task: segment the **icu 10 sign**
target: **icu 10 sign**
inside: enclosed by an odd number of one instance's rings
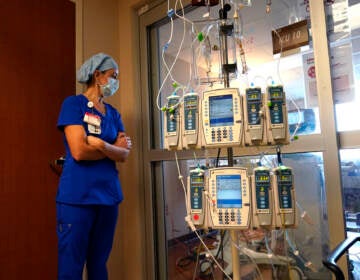
[[[273,54],[275,54],[294,49],[304,46],[309,44],[309,36],[307,20],[303,20],[292,24],[272,31]]]

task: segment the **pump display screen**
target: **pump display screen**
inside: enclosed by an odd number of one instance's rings
[[[248,101],[252,101],[255,100],[257,101],[261,99],[261,90],[255,89],[248,89],[246,92],[247,97]]]
[[[200,184],[204,183],[204,177],[202,176],[191,176],[190,179],[191,183],[202,183]]]
[[[259,183],[266,182],[270,182],[270,176],[266,174],[259,174],[261,175],[256,175],[255,178],[256,182]]]
[[[259,170],[254,172],[255,178],[255,185],[256,205],[258,209],[269,209],[270,207],[269,196],[270,182],[270,178],[269,171],[265,170]]]
[[[229,126],[234,124],[233,103],[233,97],[230,93],[230,95],[212,96],[209,97],[209,108],[210,126],[212,127],[225,126]]]
[[[202,201],[202,195],[204,187],[204,176],[198,175],[200,176],[195,175],[191,175],[190,178],[191,190],[190,188],[191,205],[191,209],[194,209],[199,210],[203,208]]]
[[[270,98],[273,99],[282,99],[283,97],[283,91],[282,87],[273,87],[269,89],[270,93]]]
[[[242,208],[242,202],[241,179],[241,175],[217,175],[216,178],[217,208]]]
[[[287,174],[283,175],[285,174],[281,174],[279,177],[279,180],[282,182],[291,182],[292,180],[292,176]]]

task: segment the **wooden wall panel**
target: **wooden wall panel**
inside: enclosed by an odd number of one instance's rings
[[[57,248],[55,210],[55,197],[59,177],[49,168],[49,162],[64,154],[61,133],[56,130],[56,123],[61,103],[64,97],[75,93],[75,4],[67,0],[54,0],[50,1],[38,0],[1,1],[0,8],[0,138],[0,279],[14,280],[23,279],[56,279]]]

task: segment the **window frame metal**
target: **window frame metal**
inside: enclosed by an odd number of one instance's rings
[[[151,129],[154,125],[158,126],[160,120],[154,120],[152,112],[156,109],[150,101],[149,95],[157,92],[159,85],[158,77],[159,69],[158,63],[160,54],[150,48],[156,44],[156,33],[150,35],[150,26],[164,18],[167,13],[168,2],[155,1],[139,11],[139,36],[141,91],[143,95],[141,101],[142,127],[140,128],[143,132],[142,146],[143,160],[143,187],[145,191],[145,226],[147,234],[147,279],[166,279],[167,262],[166,257],[167,252],[163,201],[159,201],[163,198],[162,187],[162,175],[161,161],[174,160],[173,152],[153,148],[154,136]],[[339,154],[340,149],[360,148],[360,131],[336,132],[336,126],[331,74],[330,69],[329,51],[327,38],[325,12],[323,1],[309,1],[312,26],[312,32],[319,104],[319,116],[321,127],[321,133],[301,136],[289,145],[282,147],[282,153],[293,153],[322,152],[324,163],[324,172],[330,243],[332,248],[345,239],[345,231],[342,195],[341,172]],[[268,150],[268,147],[259,147],[255,148],[248,147],[244,148],[234,148],[234,157],[249,155],[257,155],[263,150]],[[193,151],[178,151],[178,159],[193,159]],[[213,148],[208,151],[208,157],[216,157],[216,152]],[[340,264],[343,271],[347,271],[346,260],[343,259]],[[204,151],[197,150],[198,157],[204,157]],[[191,1],[185,1],[184,5]],[[220,155],[226,157],[225,153]]]

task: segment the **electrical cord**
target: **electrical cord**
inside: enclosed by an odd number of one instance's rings
[[[217,153],[216,161],[215,165],[216,169],[219,165],[219,161],[221,149],[222,148],[218,148]]]
[[[283,166],[283,164],[281,156],[281,150],[280,146],[278,146],[276,147],[277,159],[277,166]]]
[[[199,246],[197,252],[196,264],[195,267],[192,280],[195,280],[196,276],[197,269],[199,262],[199,258],[200,254],[201,246]]]
[[[201,237],[197,231],[196,228],[191,219],[190,212],[190,206],[187,198],[187,194],[184,182],[183,181],[183,177],[181,174],[178,159],[177,154],[175,151],[175,156],[176,164],[179,176],[178,177],[181,182],[183,189],[185,197],[185,201],[187,216],[186,214],[185,220],[191,229],[196,235],[201,243],[204,247],[209,255],[214,261],[219,268],[225,275],[229,280],[233,280],[232,279],[225,271],[220,264],[213,255],[210,250]]]
[[[215,253],[215,258],[218,259],[221,252],[222,255],[222,259],[223,257],[223,251],[224,243],[224,239],[226,232],[225,230],[221,230],[220,233],[220,242],[216,255]]]

